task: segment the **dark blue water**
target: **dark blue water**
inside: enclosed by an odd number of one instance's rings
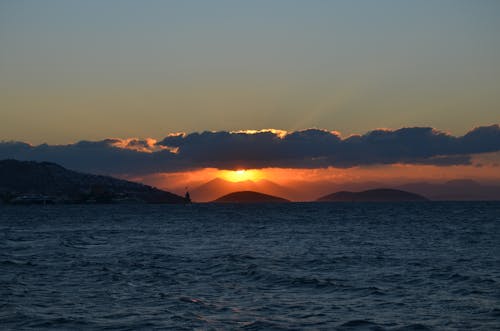
[[[348,203],[255,205],[129,206],[66,206],[0,207],[0,329],[102,329],[111,330],[162,329],[217,329],[270,330],[274,329],[405,330],[500,330],[500,203],[438,203],[362,204]]]

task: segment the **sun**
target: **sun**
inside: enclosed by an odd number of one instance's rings
[[[233,170],[235,171],[227,170],[221,170],[219,176],[226,180],[233,182],[238,182],[250,180],[254,181],[257,180],[261,179],[262,175],[261,176],[260,171],[254,169],[250,170],[244,169]]]

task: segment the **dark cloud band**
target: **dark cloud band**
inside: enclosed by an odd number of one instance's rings
[[[188,170],[210,167],[224,169],[277,167],[298,168],[349,167],[368,165],[401,163],[408,164],[426,164],[442,166],[471,164],[471,155],[476,154],[500,151],[500,128],[497,124],[473,129],[463,136],[457,137],[435,129],[426,127],[403,128],[395,130],[375,130],[362,135],[354,135],[343,139],[338,133],[316,129],[310,129],[286,133],[275,130],[229,132],[225,131],[170,135],[159,142],[149,139],[108,139],[94,142],[84,141],[67,145],[49,145],[45,144],[34,146],[21,142],[0,142],[0,159],[12,158],[23,160],[52,161],[72,169],[97,173],[114,174],[139,174]]]

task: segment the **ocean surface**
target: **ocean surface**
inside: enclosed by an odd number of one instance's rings
[[[425,202],[421,203],[310,203],[247,205],[221,205],[205,204],[181,206],[157,205],[19,206],[0,206],[0,329],[5,330],[141,330],[167,329],[178,330],[468,330],[500,330],[500,202]]]

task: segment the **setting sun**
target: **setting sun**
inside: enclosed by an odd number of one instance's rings
[[[253,169],[251,170],[241,169],[237,169],[239,170],[232,171],[228,170],[224,170],[220,171],[220,173],[219,177],[232,182],[238,182],[250,180],[254,181],[257,180],[261,179],[263,177],[261,171]]]

